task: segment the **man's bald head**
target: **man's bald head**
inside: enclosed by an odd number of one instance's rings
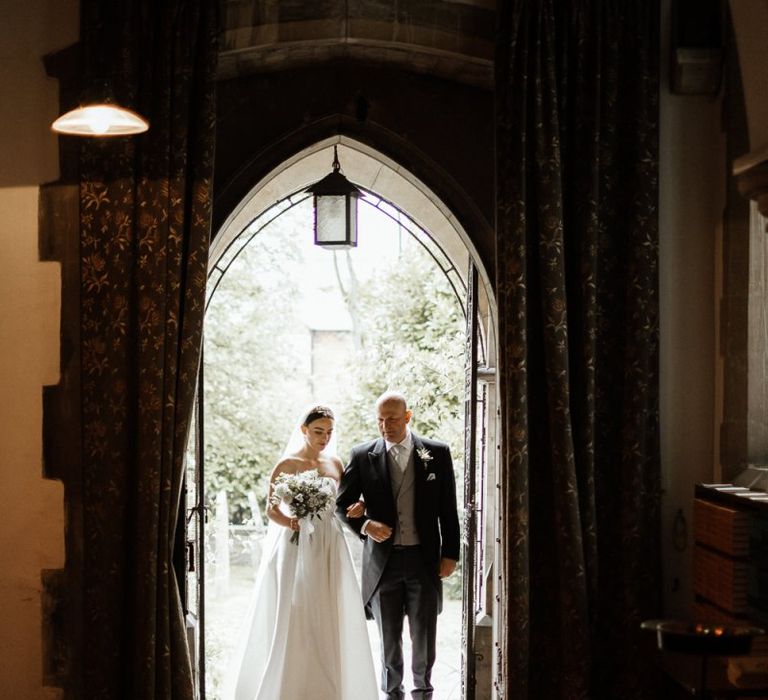
[[[404,411],[408,409],[406,397],[400,392],[392,390],[391,391],[387,391],[380,395],[376,402],[377,411],[384,403],[397,403],[401,405]]]
[[[381,435],[390,443],[399,443],[406,437],[408,424],[411,418],[411,412],[407,407],[407,401],[402,393],[394,391],[387,391],[379,397],[376,403],[377,417],[378,424]]]

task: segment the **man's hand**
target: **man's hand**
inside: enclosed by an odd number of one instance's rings
[[[362,501],[357,501],[351,505],[347,509],[346,514],[348,518],[358,518],[362,517],[365,513],[365,503]]]
[[[370,537],[375,541],[380,543],[388,539],[392,534],[392,528],[386,524],[373,520],[369,520],[365,528],[365,534]]]
[[[458,561],[446,558],[442,558],[440,562],[439,574],[440,578],[445,578],[451,575],[454,571]]]

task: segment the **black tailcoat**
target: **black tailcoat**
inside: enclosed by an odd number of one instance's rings
[[[354,446],[342,479],[337,498],[337,516],[364,540],[362,571],[362,598],[367,607],[376,589],[392,550],[393,537],[379,544],[359,532],[366,519],[372,519],[388,525],[394,529],[396,520],[396,507],[389,474],[384,438]],[[420,551],[438,591],[442,590],[439,569],[441,557],[459,560],[460,536],[457,510],[455,481],[450,451],[445,443],[412,435],[414,454],[415,522],[420,541]],[[355,519],[346,517],[346,508],[361,498],[365,501],[366,513],[364,517]]]

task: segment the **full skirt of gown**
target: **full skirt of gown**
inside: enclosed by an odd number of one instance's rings
[[[290,542],[292,531],[270,523],[242,640],[226,684],[224,697],[228,700],[375,700],[378,696],[371,650],[359,586],[341,524],[330,510],[314,520],[311,526],[302,525],[298,545]]]

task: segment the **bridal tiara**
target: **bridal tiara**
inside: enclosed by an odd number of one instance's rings
[[[332,420],[336,420],[333,412],[328,406],[318,405],[311,408],[306,415],[303,422],[305,426],[318,419],[323,418],[328,418]]]

